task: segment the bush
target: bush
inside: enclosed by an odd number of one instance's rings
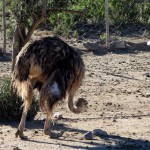
[[[4,77],[0,82],[1,83],[0,86],[0,121],[19,121],[21,119],[22,111],[22,106],[21,108],[22,103],[23,103],[21,98],[12,90],[11,85],[11,78],[9,77]],[[37,113],[39,109],[38,102],[34,99],[32,105],[29,111],[27,116],[27,120],[32,119],[34,118]]]

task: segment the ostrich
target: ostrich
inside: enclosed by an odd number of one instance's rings
[[[32,102],[33,90],[36,89],[39,91],[40,98],[39,99],[39,103],[41,110],[46,112],[46,118],[44,128],[44,134],[48,135],[53,138],[54,134],[52,133],[50,128],[52,119],[52,115],[54,106],[60,101],[68,96],[68,107],[72,112],[77,114],[85,111],[87,105],[87,101],[82,98],[78,99],[74,107],[73,99],[76,92],[80,86],[84,77],[85,67],[83,61],[78,52],[66,43],[57,37],[45,37],[32,43],[25,45],[20,52],[17,57],[16,62],[13,73],[13,86],[17,91],[18,94],[22,97],[23,101],[23,110],[21,120],[16,133],[15,132],[16,137],[20,137],[21,139],[25,138],[23,131],[25,127],[26,118],[28,110]]]

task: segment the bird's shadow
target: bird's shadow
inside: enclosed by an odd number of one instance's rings
[[[141,139],[137,139],[125,137],[119,135],[115,135],[109,134],[105,131],[101,130],[103,132],[105,132],[105,134],[98,137],[94,137],[94,139],[92,140],[78,139],[72,139],[75,137],[69,138],[59,138],[56,140],[60,142],[57,143],[53,140],[48,141],[50,142],[34,139],[33,141],[32,137],[27,139],[30,142],[35,142],[35,143],[60,145],[61,143],[61,146],[72,149],[80,149],[96,150],[105,149],[110,150],[108,149],[123,150],[149,150],[150,148],[150,141]],[[84,138],[84,134],[88,132],[87,130],[72,128],[65,124],[66,119],[65,121],[65,119],[63,120],[56,122],[52,128],[52,130],[63,131],[72,134],[70,133],[76,132],[82,134]],[[27,129],[32,130],[44,129],[43,128],[44,124],[44,120],[35,120],[33,121],[28,121],[27,124]],[[12,122],[10,123],[5,123],[6,126],[6,124],[17,128],[17,127],[19,123],[17,122]]]

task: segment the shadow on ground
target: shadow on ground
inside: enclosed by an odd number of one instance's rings
[[[134,54],[141,52],[149,52],[150,50],[150,46],[148,46],[146,42],[142,42],[138,43],[129,42],[127,41],[126,43],[127,47],[123,49],[118,49],[112,48],[108,51],[115,53],[116,54],[131,54],[129,53]]]
[[[58,138],[57,141],[59,142],[55,142],[55,140],[50,139],[50,142],[39,140],[32,139],[32,137],[28,137],[27,141],[36,143],[45,144],[52,145],[50,144],[56,145],[60,145],[65,148],[75,149],[90,150],[112,150],[112,149],[117,150],[149,150],[150,148],[150,141],[146,140],[129,138],[120,136],[121,135],[115,135],[109,134],[105,131],[101,131],[106,133],[107,134],[100,136],[102,137],[93,137],[96,138],[92,140],[78,139],[73,139],[74,138],[72,135],[72,139],[65,138]],[[81,133],[84,136],[85,133],[89,131],[87,131],[69,127],[63,123],[55,123],[55,124],[52,129],[53,131],[57,130],[58,131],[62,131],[70,133],[75,132]],[[27,124],[27,128],[31,130],[36,129],[43,129],[44,124],[44,120],[37,120],[35,121],[28,121]],[[6,124],[17,128],[19,122],[7,122]],[[64,143],[68,143],[69,144],[64,144],[63,141],[68,141]],[[67,121],[66,119],[63,120]],[[36,135],[37,134],[33,135],[36,136]]]
[[[0,55],[0,62],[10,62],[11,60],[11,53],[6,53],[2,55]]]
[[[109,150],[111,149],[118,150],[149,150],[150,148],[150,141],[143,140],[139,139],[135,139],[129,138],[113,135],[108,135],[104,137],[100,137],[99,139],[90,141],[79,141],[69,140],[67,141],[72,143],[71,146],[66,144],[62,144],[62,146],[69,147],[75,149],[80,149],[87,150],[85,149],[92,150],[102,150],[100,149],[105,150],[105,149]],[[88,146],[77,146],[73,144],[75,142],[80,142],[85,144]],[[106,144],[103,144],[99,143],[99,141],[104,141],[102,142]]]
[[[86,54],[84,53],[88,52],[86,53],[91,52],[95,55],[98,56],[102,56],[109,53],[120,54],[136,54],[140,52],[149,52],[150,50],[150,46],[148,46],[146,42],[142,42],[138,43],[128,42],[127,40],[126,44],[126,48],[118,48],[110,47],[110,49],[107,49],[106,46],[99,46],[99,48],[95,50],[93,49],[92,51],[92,46],[90,50],[87,49],[87,50],[80,49],[79,51],[81,51],[81,54]],[[92,44],[94,45],[93,42]],[[97,44],[96,42],[95,45]]]
[[[108,150],[112,149],[117,150],[149,150],[150,148],[150,141],[139,139],[135,139],[124,137],[117,135],[111,135],[107,134],[107,135],[100,137],[98,138],[100,139],[90,140],[76,140],[60,139],[56,139],[58,140],[58,144],[51,141],[49,142],[45,142],[37,140],[28,139],[28,141],[32,142],[36,142],[45,144],[49,144],[60,145],[61,143],[61,146],[67,147],[71,149],[75,149],[90,150],[103,150],[107,149]],[[87,132],[88,131],[82,130],[74,129],[63,126],[61,129],[62,130],[72,132],[79,132],[83,134]],[[70,144],[63,144],[63,141],[68,141],[66,142]],[[82,144],[86,145],[87,146],[78,146],[80,145],[84,145]],[[83,143],[81,144],[79,143]],[[106,144],[103,144],[104,143]]]

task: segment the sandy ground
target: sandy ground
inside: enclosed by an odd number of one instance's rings
[[[67,107],[67,100],[56,108],[55,111],[62,113],[63,118],[56,120],[53,129],[56,132],[63,130],[64,132],[63,136],[57,139],[52,139],[44,135],[43,132],[44,121],[45,115],[40,112],[38,114],[34,121],[29,121],[25,124],[27,129],[24,133],[29,138],[25,141],[15,137],[15,132],[19,123],[19,122],[0,123],[0,150],[44,150],[74,150],[72,149],[92,150],[150,150],[150,78],[148,73],[150,73],[150,52],[142,50],[138,51],[134,50],[134,51],[120,50],[105,54],[100,51],[83,52],[82,56],[86,66],[86,76],[83,84],[76,96],[76,98],[83,97],[88,100],[88,108],[87,112],[77,115],[70,112]],[[11,57],[9,54],[1,59],[0,60],[0,75],[9,74],[11,69]],[[84,139],[84,135],[88,132],[92,131],[95,129],[100,129],[103,135],[99,136],[93,136],[93,139],[89,140]]]

